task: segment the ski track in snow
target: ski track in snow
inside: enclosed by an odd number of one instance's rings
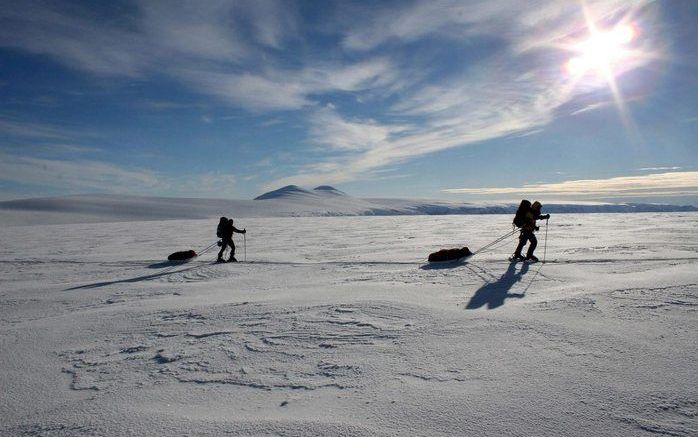
[[[698,213],[665,214],[557,215],[550,222],[546,264],[511,264],[505,261],[517,242],[513,237],[496,249],[461,262],[431,265],[424,263],[427,254],[443,247],[479,247],[509,231],[509,216],[287,218],[241,219],[239,225],[247,228],[248,263],[215,264],[215,249],[187,263],[174,264],[161,261],[170,252],[209,245],[216,221],[205,220],[12,227],[0,228],[0,335],[1,435],[160,435],[164,434],[311,435],[609,435],[698,436],[697,312],[698,308]],[[242,239],[236,236],[238,260],[243,258]],[[538,255],[543,258],[544,233],[540,231]]]

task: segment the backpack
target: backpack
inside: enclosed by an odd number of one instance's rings
[[[217,231],[216,234],[218,238],[223,238],[224,234],[224,229],[227,224],[227,219],[224,218],[226,217],[222,217],[217,227]]]
[[[513,223],[516,227],[520,228],[524,225],[526,221],[526,217],[527,213],[531,210],[531,202],[525,199],[521,201],[521,202],[517,210],[514,218]]]

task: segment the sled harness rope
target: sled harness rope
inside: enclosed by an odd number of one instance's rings
[[[215,242],[200,251],[197,256],[200,256],[209,251],[214,246],[218,244],[218,241],[215,241]]]
[[[475,255],[479,253],[485,252],[489,250],[492,250],[493,246],[497,245],[497,244],[502,242],[512,236],[519,231],[516,227],[513,230],[485,245],[477,250],[472,252],[472,255]]]

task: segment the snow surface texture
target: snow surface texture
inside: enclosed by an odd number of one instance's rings
[[[508,204],[477,204],[449,201],[414,199],[361,199],[350,196],[330,186],[320,186],[308,191],[293,184],[262,195],[253,200],[200,199],[149,197],[114,195],[85,195],[19,200],[0,202],[0,224],[9,225],[54,224],[154,220],[217,218],[221,215],[239,217],[254,217],[392,215],[498,214],[514,214],[518,205]],[[546,204],[544,210],[551,213],[572,212],[683,212],[698,211],[696,207],[686,206],[643,204],[611,204],[577,203],[573,204]]]
[[[235,226],[247,229],[247,263],[215,264],[213,250],[184,265],[163,261],[173,250],[201,249],[213,241],[217,220],[0,227],[0,435],[290,435],[693,436],[698,435],[697,313],[698,305],[698,213],[552,215],[547,242],[547,264],[505,263],[516,242],[514,238],[461,264],[426,265],[427,254],[441,248],[467,245],[474,250],[510,230],[510,215],[238,219]],[[243,258],[243,240],[237,234],[238,258]],[[543,257],[545,232],[542,228],[538,256]]]

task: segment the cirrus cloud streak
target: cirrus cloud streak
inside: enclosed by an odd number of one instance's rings
[[[151,195],[165,194],[170,195],[202,197],[227,197],[235,193],[237,179],[235,175],[213,172],[183,175],[174,178],[164,173],[144,168],[135,168],[116,165],[108,162],[82,159],[76,160],[36,158],[0,152],[0,182],[10,182],[26,187],[38,187],[49,186],[58,193],[67,194],[89,193],[93,192],[108,193]]]
[[[469,188],[461,188],[447,189],[442,191],[455,194],[494,195],[528,195],[611,198],[618,197],[679,196],[698,194],[698,172],[668,172],[638,176],[629,176],[600,179],[575,180],[556,183],[540,184],[529,184],[519,187]]]

